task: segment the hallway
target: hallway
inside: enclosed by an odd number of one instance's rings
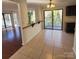
[[[55,30],[44,30],[42,31],[35,37],[27,44],[26,44],[21,48],[11,57],[9,58],[12,59],[75,59],[74,53],[73,52],[73,48],[72,50],[73,46],[74,36],[73,34],[68,34],[62,31],[58,30],[59,31]]]

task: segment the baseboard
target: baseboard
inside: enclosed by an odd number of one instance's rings
[[[76,57],[76,50],[75,52],[74,48],[72,48],[75,55]]]
[[[22,42],[22,45],[28,44],[31,40],[39,34],[41,30],[37,33],[37,34],[30,39],[25,42]]]
[[[23,41],[22,43],[22,47],[24,45]]]

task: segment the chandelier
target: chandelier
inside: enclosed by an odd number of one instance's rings
[[[55,4],[51,2],[53,1],[51,0],[50,1],[50,2],[47,6],[47,8],[54,8],[55,6]]]

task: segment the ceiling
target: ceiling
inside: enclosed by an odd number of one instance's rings
[[[52,0],[52,2],[53,2],[57,5],[69,5],[76,4],[76,0]],[[27,0],[27,3],[38,4],[45,4],[49,3],[49,0]]]

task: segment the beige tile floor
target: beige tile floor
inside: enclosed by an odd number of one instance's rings
[[[58,30],[59,31],[55,30],[44,30],[42,31],[35,37],[27,44],[26,44],[15,53],[14,55],[9,58],[12,59],[75,59],[75,57],[72,49],[73,47],[74,35],[72,34],[68,34],[62,31]]]

